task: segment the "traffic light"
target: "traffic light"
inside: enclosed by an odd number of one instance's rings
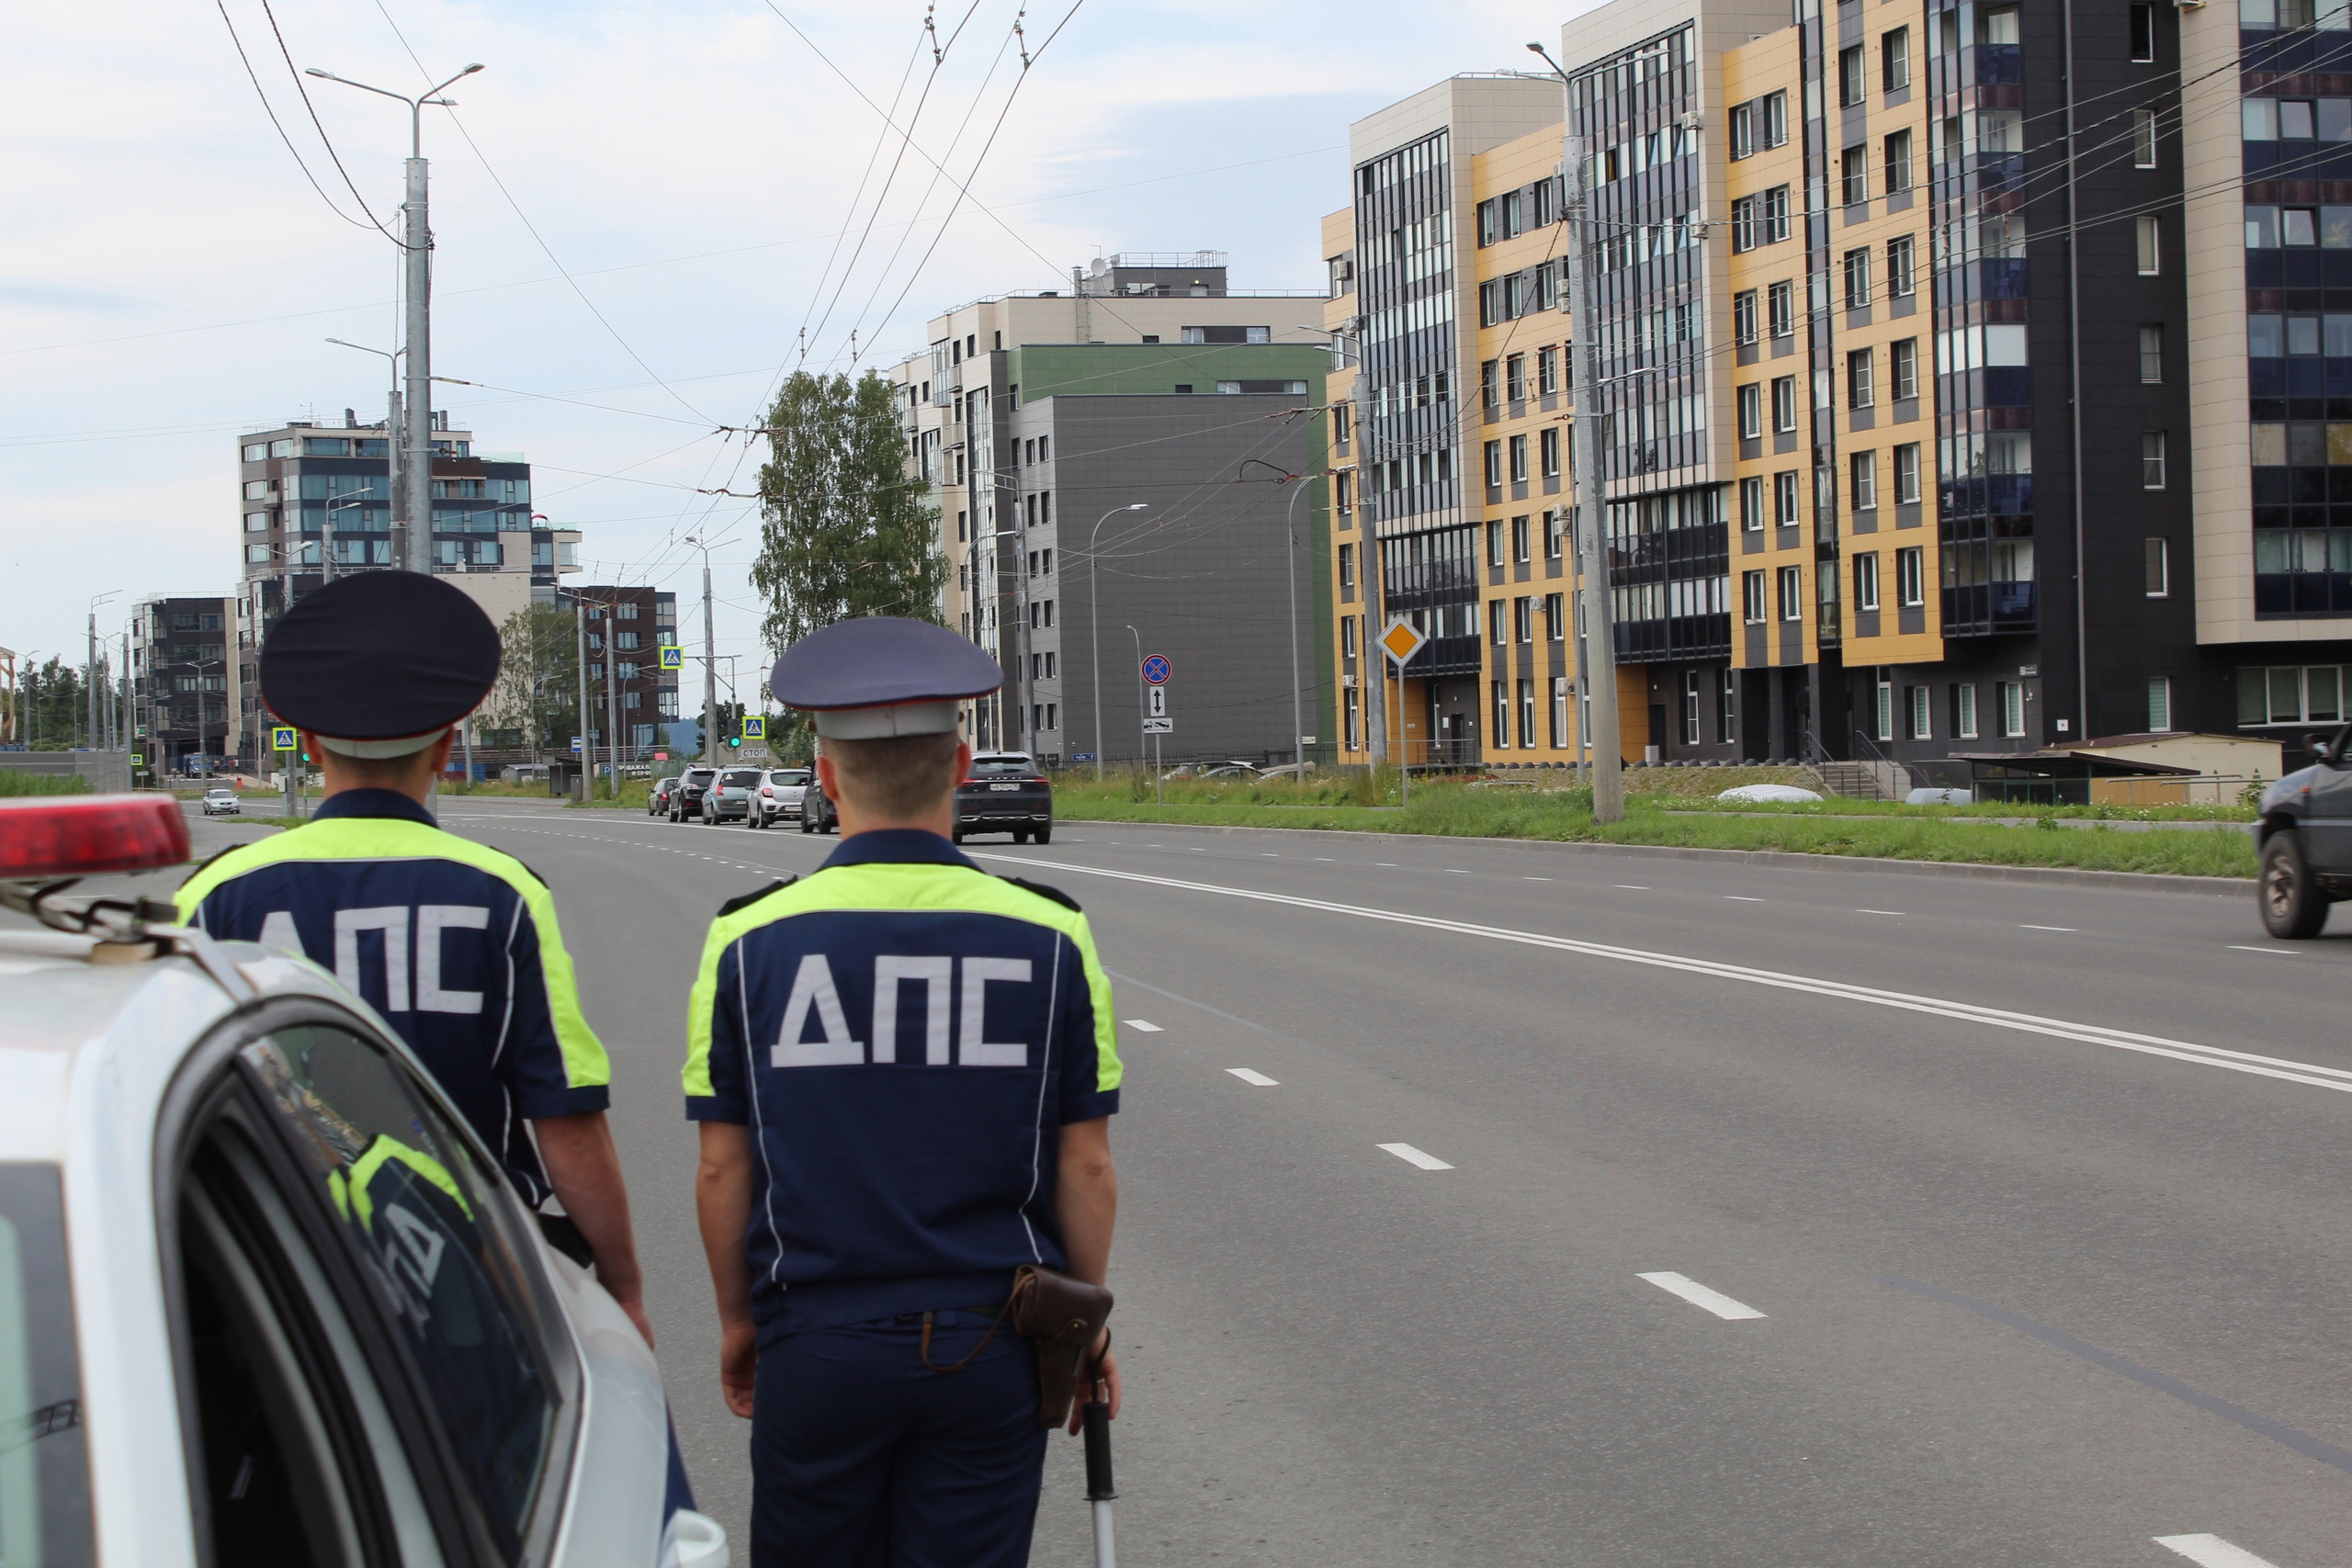
[[[738,736],[728,737],[724,744],[729,749],[739,749],[741,744],[741,738]]]

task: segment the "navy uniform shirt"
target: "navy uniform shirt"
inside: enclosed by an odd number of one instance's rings
[[[363,789],[340,792],[321,804],[310,824],[220,854],[193,874],[176,895],[181,920],[223,939],[252,941],[311,958],[374,1008],[405,1040],[535,1206],[550,1191],[524,1121],[606,1109],[610,1074],[606,1053],[585,1021],[548,890],[519,860],[439,829],[428,811],[397,792]]]
[[[816,874],[728,907],[710,929],[692,998],[684,1081],[688,1118],[748,1124],[754,1142],[752,1207],[745,1242],[761,1344],[790,1333],[933,1309],[1001,1303],[1020,1264],[1068,1265],[1054,1210],[1060,1127],[1115,1113],[1121,1075],[1111,993],[1084,916],[1064,898],[988,874],[935,833],[883,829],[846,839]]]

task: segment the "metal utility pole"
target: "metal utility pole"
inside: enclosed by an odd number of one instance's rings
[[[1096,544],[1101,527],[1111,516],[1147,509],[1148,503],[1138,502],[1113,509],[1099,519],[1090,536],[1089,554],[1089,589],[1091,634],[1092,655],[1093,733],[1096,777],[1099,783],[1104,776],[1104,744],[1102,714],[1102,691],[1100,675],[1099,628],[1099,596],[1096,570]]]
[[[388,400],[388,414],[385,425],[388,465],[387,502],[394,515],[404,519],[410,515],[401,493],[401,399],[398,364],[405,350],[384,351],[330,336],[325,342],[385,357],[390,364],[391,384]],[[332,557],[332,534],[330,529],[325,552]],[[408,563],[405,550],[397,564],[405,567]],[[429,512],[429,484],[426,488],[426,506]]]
[[[100,747],[100,719],[97,695],[98,662],[96,610],[99,605],[118,595],[114,591],[93,598],[89,604],[87,661],[85,671],[85,705],[87,708],[87,727],[85,738],[92,748]]]
[[[1574,103],[1568,77],[1540,42],[1526,46],[1550,64],[1564,88],[1563,170],[1566,211],[1567,288],[1571,312],[1571,340],[1568,357],[1573,409],[1571,494],[1588,648],[1584,662],[1593,732],[1593,819],[1600,824],[1623,819],[1624,808],[1615,658],[1605,530],[1606,496],[1598,448],[1597,329],[1591,304],[1587,251],[1590,183],[1587,140],[1574,133]]]
[[[606,606],[604,660],[606,724],[606,753],[608,768],[608,798],[617,800],[620,788],[619,773],[620,735],[617,726],[617,671],[614,613],[609,601]]]
[[[575,610],[579,694],[580,753],[582,761],[581,798],[584,803],[589,797],[588,771],[594,756],[594,743],[590,729],[590,720],[585,601],[574,594]]]
[[[1306,481],[1303,475],[1287,472],[1264,459],[1251,458],[1243,460],[1242,468],[1254,465],[1266,467],[1279,476],[1274,483],[1295,485],[1285,510],[1285,557],[1293,703],[1294,761],[1303,780],[1305,769],[1302,694],[1298,656],[1298,626],[1294,535],[1295,506],[1300,495],[1306,492]]]
[[[716,662],[712,580],[707,545],[704,548],[703,598],[706,652],[706,697],[704,706],[704,737],[703,760],[707,764],[716,765],[718,745],[715,666]]]
[[[413,570],[430,571],[431,544],[429,483],[431,446],[430,355],[431,236],[429,223],[428,165],[421,152],[421,108],[426,106],[455,107],[455,101],[437,96],[456,81],[485,69],[477,62],[415,98],[348,79],[317,67],[308,68],[308,73],[390,97],[407,105],[412,110],[412,153],[405,163],[402,244],[405,262],[406,448],[404,469],[410,477],[402,507],[408,531],[404,565]]]

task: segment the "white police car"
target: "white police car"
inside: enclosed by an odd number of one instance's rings
[[[653,1355],[619,1308],[583,1271],[548,1248],[489,1154],[379,1019],[314,965],[253,944],[221,943],[169,923],[168,906],[118,900],[80,914],[60,909],[61,877],[177,865],[188,855],[186,823],[170,796],[46,797],[0,806],[0,902],[68,931],[0,931],[0,1560],[49,1565],[274,1563],[725,1568],[725,1534],[700,1514],[665,1509],[668,1423]]]

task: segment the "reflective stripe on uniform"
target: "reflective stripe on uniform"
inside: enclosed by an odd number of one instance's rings
[[[690,1001],[687,1057],[682,1077],[689,1100],[707,1100],[713,1094],[709,1060],[721,959],[730,946],[752,931],[793,916],[815,912],[942,913],[995,916],[1047,928],[1069,939],[1081,957],[1093,1013],[1098,1090],[1117,1089],[1122,1079],[1112,992],[1083,914],[998,877],[961,866],[925,863],[876,862],[824,868],[716,919],[708,931]]]
[[[300,863],[439,860],[469,867],[504,882],[518,897],[535,926],[550,1018],[561,1054],[567,1082],[573,1089],[606,1087],[611,1077],[608,1055],[583,1017],[571,963],[562,943],[552,897],[546,886],[514,857],[426,824],[395,818],[345,817],[320,819],[220,855],[198,869],[175,895],[181,921],[200,926],[203,901],[226,884],[265,868]]]

